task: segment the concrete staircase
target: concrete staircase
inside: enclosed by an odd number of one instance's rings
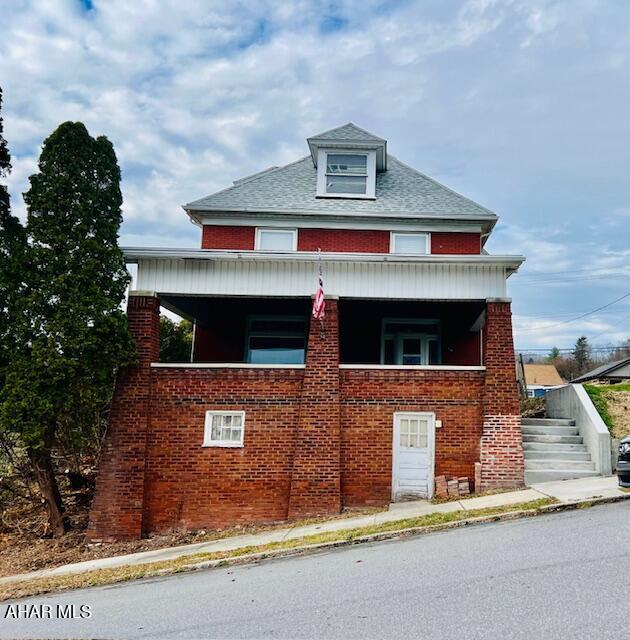
[[[540,482],[598,476],[595,466],[579,432],[574,420],[547,418],[522,418],[523,443],[525,459],[525,483],[529,485]]]

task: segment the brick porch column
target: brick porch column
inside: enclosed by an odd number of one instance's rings
[[[120,371],[116,383],[107,430],[101,454],[95,496],[90,513],[87,535],[90,539],[108,541],[140,538],[142,531],[142,522],[146,442],[149,414],[150,392],[150,363],[159,361],[159,313],[160,303],[157,296],[143,292],[130,292],[127,311],[129,330],[137,345],[138,363]]]
[[[289,519],[322,514],[339,513],[341,507],[340,486],[340,417],[339,394],[339,342],[338,301],[327,297],[324,322],[311,318],[305,370],[295,444],[288,514]]]
[[[518,393],[516,380],[510,302],[503,300],[488,300],[486,308],[486,322],[484,330],[484,363],[486,367],[483,401],[484,411],[483,434],[481,440],[480,454],[481,468],[481,490],[519,487],[524,484],[524,462]]]

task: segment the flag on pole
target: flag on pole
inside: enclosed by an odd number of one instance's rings
[[[313,303],[312,314],[315,319],[322,320],[325,314],[325,300],[323,282],[323,276],[321,258],[319,258],[319,273],[318,286]]]

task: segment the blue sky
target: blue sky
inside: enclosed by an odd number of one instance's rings
[[[25,213],[21,195],[36,164],[41,142],[61,121],[82,120],[93,134],[105,134],[113,141],[122,167],[125,220],[120,241],[125,245],[197,246],[200,236],[179,205],[227,186],[235,179],[307,155],[306,136],[351,121],[387,139],[390,153],[497,212],[502,218],[487,248],[493,253],[526,254],[527,263],[511,281],[517,346],[524,348],[568,347],[583,333],[599,346],[630,338],[630,297],[573,323],[567,321],[630,293],[630,2],[620,0],[523,0],[321,1],[93,0],[14,1],[3,4],[0,28],[0,78],[4,91],[5,132],[15,161],[10,186],[15,212]]]

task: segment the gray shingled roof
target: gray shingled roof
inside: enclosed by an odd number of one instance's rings
[[[351,214],[371,214],[381,216],[403,214],[427,217],[459,217],[496,220],[496,215],[486,208],[455,192],[388,154],[388,170],[376,175],[376,200],[356,199],[316,198],[317,172],[310,156],[284,166],[269,170],[231,187],[185,205],[187,211],[233,211],[293,213],[305,212]],[[351,132],[347,131],[341,135],[349,136]]]
[[[620,360],[604,364],[572,380],[572,382],[579,382],[586,381],[598,378],[612,372],[616,369],[626,365],[626,364],[630,363],[630,358],[625,358]]]
[[[308,138],[307,141],[312,142],[322,140],[338,140],[345,141],[385,143],[385,140],[361,128],[350,122],[345,125],[335,128]]]

